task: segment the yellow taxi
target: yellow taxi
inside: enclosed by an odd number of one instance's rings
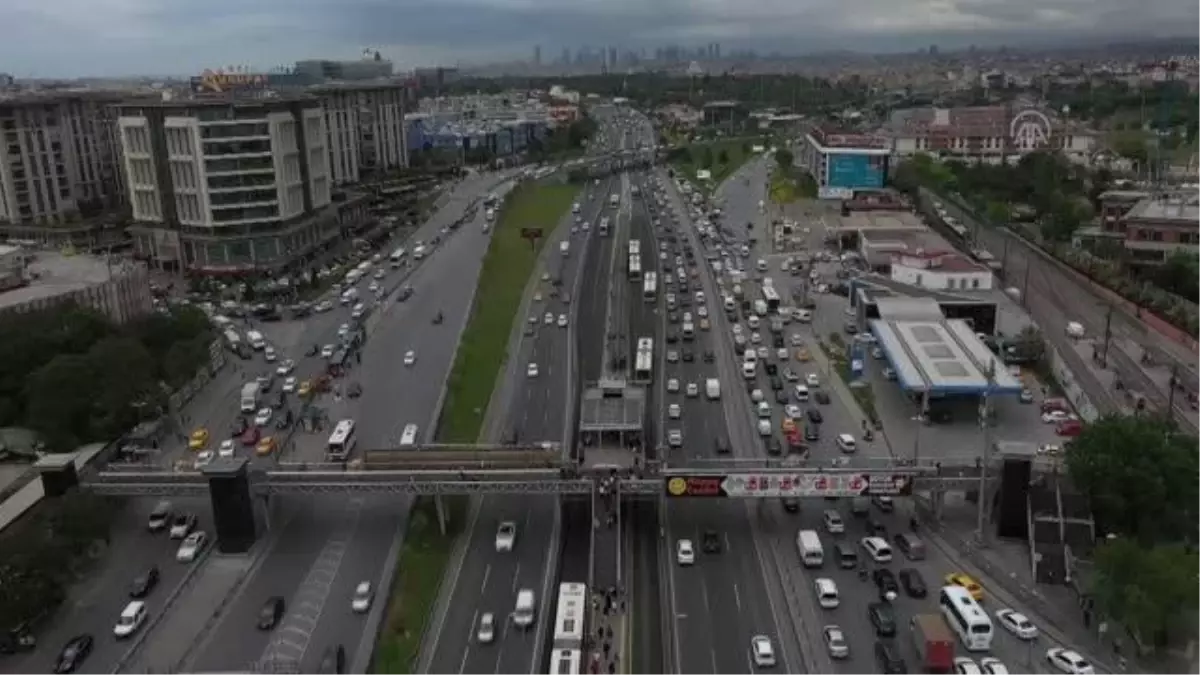
[[[811,359],[811,354],[807,348],[802,347],[796,350],[795,355],[796,360],[802,362],[809,362]]]
[[[699,319],[699,325],[700,329],[705,331],[710,330],[711,325],[708,318],[704,317]]]
[[[309,380],[305,380],[300,382],[298,386],[297,391],[298,396],[304,397],[309,395],[312,391],[313,385]]]
[[[188,445],[189,449],[197,451],[202,450],[208,445],[210,435],[207,429],[203,428],[199,428],[194,430],[189,438]]]
[[[275,439],[269,435],[260,439],[256,447],[256,454],[260,456],[267,456],[273,453],[277,447],[277,443]]]
[[[792,433],[796,431],[796,422],[791,418],[786,417],[782,419],[781,425],[781,429],[785,436]]]
[[[945,582],[948,585],[953,585],[962,587],[970,593],[973,599],[978,602],[984,600],[984,592],[982,586],[970,576],[960,572],[954,572],[946,575]]]

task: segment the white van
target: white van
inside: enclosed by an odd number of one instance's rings
[[[840,601],[837,585],[833,580],[826,578],[817,578],[814,583],[814,587],[818,600],[820,606],[825,609],[833,609],[839,607]]]
[[[128,637],[134,634],[144,623],[147,617],[147,612],[144,601],[132,601],[125,607],[113,629],[114,636],[119,639]]]
[[[249,343],[254,350],[261,350],[265,349],[266,345],[265,339],[260,332],[251,330],[247,332],[246,336]]]
[[[823,547],[818,534],[815,530],[800,530],[797,532],[796,543],[799,555],[805,567],[823,567],[824,559]]]
[[[892,561],[892,552],[890,547],[887,542],[883,538],[875,536],[869,536],[861,539],[860,544],[870,557],[877,563],[886,563]]]
[[[416,260],[421,260],[425,257],[427,250],[424,245],[419,245],[414,248],[413,253],[413,258]]]
[[[527,628],[533,625],[536,616],[535,597],[534,591],[530,589],[522,589],[518,591],[516,605],[512,617],[515,625],[522,628]]]
[[[366,310],[366,305],[360,302],[355,304],[351,312],[351,316],[353,319],[357,319],[361,318],[364,314]]]
[[[706,395],[709,400],[719,400],[721,395],[720,390],[720,381],[716,378],[708,378],[706,381]]]
[[[850,434],[842,433],[837,436],[836,443],[840,450],[845,453],[852,453],[856,451],[856,441]]]
[[[765,401],[759,401],[756,406],[756,413],[759,418],[769,418],[771,415],[771,407],[769,403]]]
[[[794,391],[796,400],[799,402],[806,402],[809,400],[810,394],[809,390],[805,384],[797,384]]]
[[[766,260],[762,259],[758,259],[756,263],[756,268],[759,273],[764,273],[768,271],[768,266]]]
[[[410,423],[404,427],[400,441],[400,447],[410,447],[415,445],[417,441],[418,425]]]
[[[765,437],[770,437],[773,433],[771,422],[769,419],[759,419],[757,423],[757,430],[760,436]]]

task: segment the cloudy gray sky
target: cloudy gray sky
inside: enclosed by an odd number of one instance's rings
[[[536,43],[548,59],[565,47],[611,45],[634,48],[721,42],[725,48],[753,47],[762,52],[800,53],[838,49],[877,52],[906,51],[934,43],[943,46],[1049,44],[1097,39],[1195,36],[1200,15],[1196,0],[0,0],[0,21],[7,25],[0,43],[0,71],[23,77],[56,77],[82,75],[189,74],[205,68],[247,63],[263,69],[305,58],[354,58],[363,47],[377,48],[401,67],[527,58]]]

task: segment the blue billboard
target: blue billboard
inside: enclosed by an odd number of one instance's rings
[[[886,156],[877,156],[861,154],[840,154],[828,154],[828,171],[827,186],[835,188],[843,188],[852,190],[865,189],[879,189],[884,187],[886,172]]]

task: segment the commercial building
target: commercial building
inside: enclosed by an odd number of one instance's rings
[[[296,62],[293,73],[316,82],[370,80],[391,77],[393,73],[393,65],[391,61],[383,59],[378,52],[364,54],[365,58],[358,60],[341,61],[333,60],[304,60]]]
[[[273,273],[286,270],[339,234],[337,208],[332,202],[329,138],[320,101],[310,97],[245,99],[229,95],[189,100],[142,102],[119,106],[118,125],[133,221],[131,228],[136,253],[156,266],[207,274]]]
[[[452,154],[461,158],[474,154],[477,160],[488,158],[499,159],[523,153],[530,146],[545,138],[551,128],[561,123],[568,123],[572,114],[577,114],[577,107],[564,105],[548,106],[540,100],[518,92],[504,94],[421,99],[419,112],[407,115],[407,141],[411,156],[418,157],[422,154]],[[560,122],[552,115],[556,111]]]
[[[0,237],[48,245],[92,248],[119,243],[125,237],[118,223],[98,217],[106,211],[120,207],[125,197],[119,163],[112,104],[127,97],[120,92],[70,92],[25,93],[9,98],[0,97]]]
[[[945,249],[928,251],[918,248],[911,252],[898,253],[892,256],[889,273],[892,280],[930,290],[968,290],[987,291],[993,288],[994,276],[989,268],[956,251]]]
[[[1023,155],[1042,149],[1052,149],[1081,164],[1089,163],[1097,148],[1097,135],[1094,131],[1062,122],[1052,113],[1035,108],[998,105],[956,108],[916,108],[893,111],[885,127],[886,133],[891,137],[893,154],[898,158],[924,153],[947,159],[993,163],[1015,162]]]
[[[1176,251],[1185,251],[1194,256],[1200,253],[1200,199],[1195,192],[1173,191],[1154,193],[1146,191],[1118,190],[1100,194],[1099,225],[1080,230],[1075,236],[1075,244],[1097,250],[1105,240],[1122,252],[1129,265],[1159,265]]]
[[[37,251],[14,246],[0,245],[0,315],[10,312],[19,313],[44,309],[66,302],[72,302],[100,311],[117,323],[123,323],[148,313],[153,307],[148,270],[142,264],[116,256],[65,255],[55,252]]]
[[[818,196],[822,199],[852,199],[856,190],[879,190],[885,186],[891,151],[890,141],[885,137],[858,133],[842,132],[817,126],[805,135],[798,149],[798,159],[807,166],[818,186]]]
[[[357,183],[366,176],[408,166],[407,126],[405,120],[407,91],[403,84],[390,82],[358,83],[336,83],[312,87],[307,90],[320,100],[325,116],[325,124],[329,137],[327,144],[330,152],[330,166],[332,181],[337,185]]]

